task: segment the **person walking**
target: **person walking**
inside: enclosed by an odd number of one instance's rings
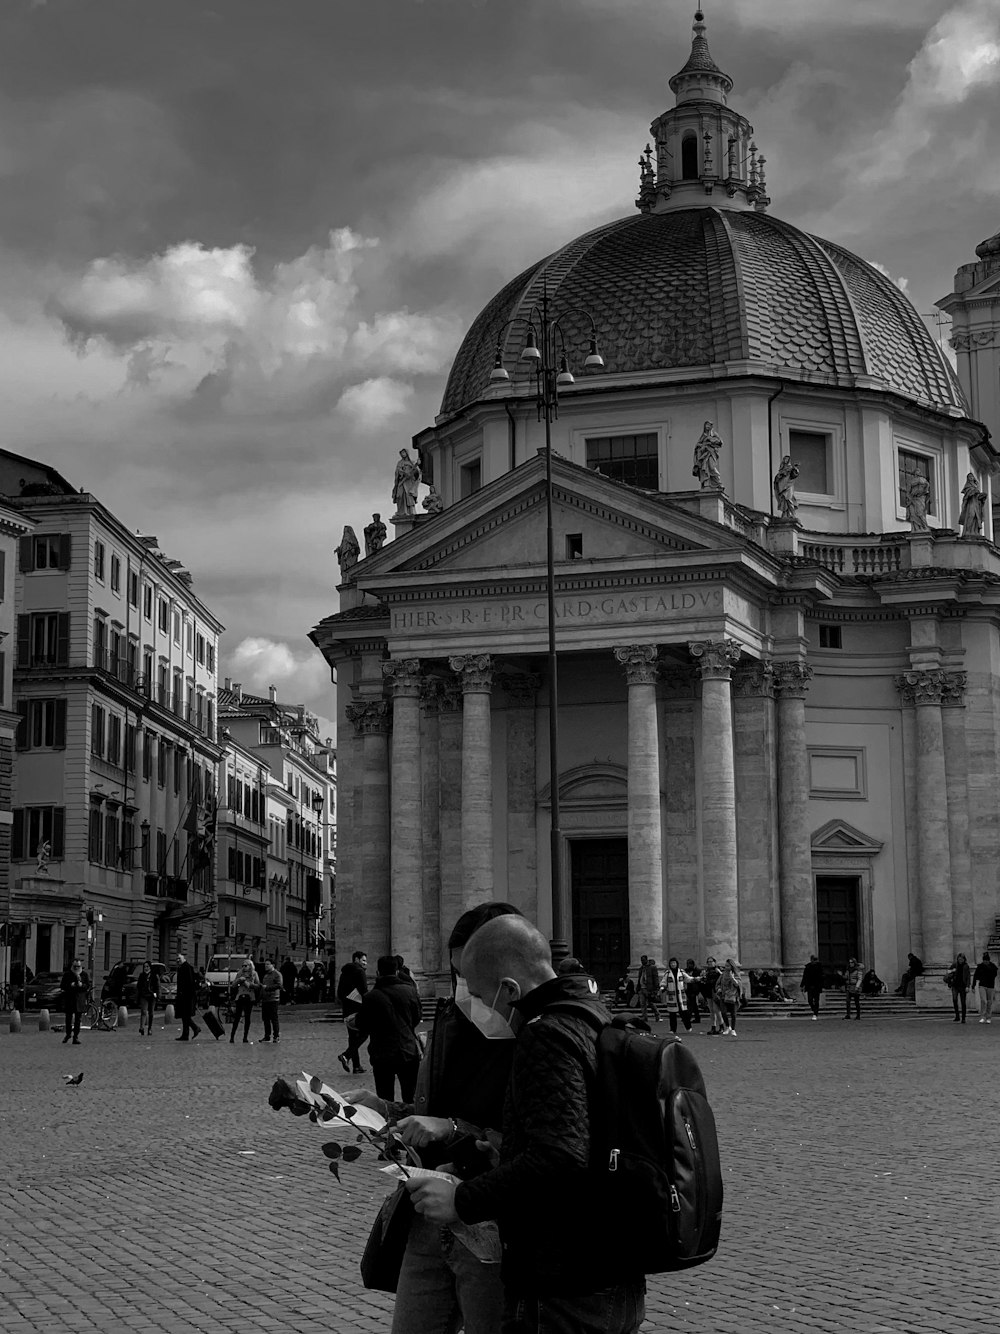
[[[357,1016],[360,1012],[363,999],[368,992],[367,973],[368,958],[364,951],[358,949],[353,953],[351,963],[343,965],[337,987],[337,998],[341,1005],[347,1036],[347,1049],[337,1057],[345,1072],[357,1074],[366,1073],[360,1062],[360,1047],[362,1043],[357,1031]]]
[[[659,972],[654,959],[643,955],[638,979],[638,992],[640,1000],[640,1018],[646,1022],[648,1010],[652,1010],[654,1021],[659,1022],[659,1013],[657,1009],[656,1002],[660,989],[660,983]]]
[[[845,986],[846,1009],[844,1019],[848,1021],[851,1017],[851,1004],[853,999],[855,1011],[854,1019],[860,1020],[861,1016],[860,998],[864,972],[863,965],[853,957],[849,959],[847,972],[845,976]]]
[[[679,1016],[683,1023],[686,1031],[690,1031],[691,1025],[687,992],[687,987],[690,980],[689,976],[685,971],[680,969],[679,961],[675,956],[671,956],[664,977],[664,1003],[672,1035],[676,1034]]]
[[[89,975],[83,970],[81,960],[74,959],[69,968],[64,971],[61,981],[65,1026],[63,1044],[71,1041],[75,1045],[80,1045],[80,1030],[82,1013],[86,1009],[90,983]]]
[[[693,958],[688,958],[684,970],[688,977],[687,988],[687,1007],[688,1027],[693,1024],[700,1024],[701,1016],[698,1001],[701,994],[701,970]]]
[[[141,1037],[146,1031],[150,1037],[152,1033],[155,1005],[159,995],[159,978],[152,968],[150,961],[146,959],[143,963],[137,982],[137,997],[140,1013],[140,1024],[139,1033]]]
[[[706,961],[706,966],[702,976],[701,983],[703,993],[708,1001],[711,1026],[707,1036],[721,1035],[724,1028],[724,1022],[722,1008],[717,993],[718,984],[721,977],[721,971],[718,967],[715,958],[710,956]]]
[[[369,1049],[376,1094],[387,1101],[394,1100],[397,1077],[400,1085],[400,1100],[405,1103],[413,1102],[421,1051],[415,1031],[421,1017],[421,1006],[415,987],[397,975],[395,956],[385,955],[377,960],[377,975],[373,989],[365,995],[357,1020],[357,1029],[360,1041],[369,1040]]]
[[[979,987],[979,999],[980,1023],[990,1024],[994,1000],[994,992],[998,970],[997,965],[992,962],[989,952],[984,952],[981,961],[977,966],[972,979],[972,988],[974,992]]]
[[[176,1040],[181,1041],[197,1038],[201,1030],[193,1018],[196,1000],[197,979],[193,966],[188,962],[185,953],[179,952],[177,956],[175,1013],[182,1023],[182,1032]]]
[[[967,995],[971,980],[971,974],[966,955],[958,952],[954,963],[951,968],[945,975],[944,980],[951,990],[954,1010],[954,1022],[966,1023]]]
[[[722,1014],[722,1035],[737,1037],[736,1019],[741,995],[741,977],[733,959],[727,957],[716,985],[716,995]]]
[[[263,975],[260,980],[261,994],[261,1014],[264,1031],[262,1042],[278,1044],[279,1038],[279,1019],[278,1008],[283,984],[281,975],[269,959],[263,966]]]
[[[818,1020],[821,994],[823,989],[823,967],[816,955],[812,954],[803,971],[800,987],[806,995],[814,1021]]]
[[[295,1004],[295,995],[298,972],[293,961],[286,955],[280,967],[283,984],[284,998],[287,1004]]]
[[[229,1042],[234,1044],[236,1033],[242,1017],[244,1023],[243,1043],[250,1043],[249,1034],[252,1012],[257,990],[260,982],[252,961],[248,959],[240,968],[233,986],[234,1016]]]

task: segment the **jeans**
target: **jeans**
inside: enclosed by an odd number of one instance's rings
[[[360,1038],[356,1028],[352,1025],[346,1025],[348,1044],[345,1054],[351,1063],[353,1072],[359,1073],[361,1069],[360,1049],[365,1039]],[[357,1010],[350,1012],[356,1014]]]
[[[990,1019],[992,1014],[994,997],[994,989],[979,985],[979,1008],[981,1018]]]
[[[639,1000],[641,1009],[640,1016],[644,1022],[647,1018],[647,1012],[651,1008],[653,1013],[654,1021],[659,1022],[659,1014],[655,1002],[655,996],[644,991],[639,991]]]
[[[967,1011],[967,992],[963,989],[952,988],[953,1005],[956,1019],[960,1017],[963,1022],[965,1020]]]
[[[268,1040],[272,1038],[277,1041],[279,1037],[279,1028],[278,1005],[277,1001],[263,1001],[261,1007],[261,1013],[264,1031],[264,1039]]]
[[[671,1033],[677,1033],[678,1016],[682,1020],[686,1031],[689,1031],[691,1027],[691,1020],[688,1012],[684,1011],[679,1015],[673,1012],[669,1013],[668,1017]]]
[[[807,995],[808,1003],[813,1014],[818,1015],[819,1013],[821,992],[817,990],[808,990]]]
[[[65,1012],[65,1031],[66,1037],[71,1037],[75,1040],[79,1039],[81,1023],[81,1012],[75,1008]]]
[[[850,1018],[851,1004],[853,999],[855,1010],[855,1018],[859,1020],[861,1016],[860,999],[860,993],[848,991],[845,993],[846,1001],[846,1007],[845,1018]]]
[[[501,1281],[499,1264],[485,1264],[475,1259],[470,1252],[449,1230],[416,1215],[412,1223],[398,1283],[391,1334],[455,1334],[464,1328],[465,1334],[500,1334],[504,1292]]]
[[[193,1000],[179,1000],[176,1004],[176,1015],[182,1022],[182,1038],[187,1039],[190,1031],[191,1035],[196,1037],[200,1031],[200,1027],[194,1022],[193,1013]]]
[[[564,1297],[520,1296],[508,1290],[505,1296],[502,1334],[635,1334],[645,1317],[645,1280],[640,1279],[589,1294]]]
[[[734,1032],[736,1031],[736,1019],[738,1007],[738,1001],[721,1001],[720,1005],[723,1022],[723,1030],[727,1027]]]
[[[140,1020],[140,1030],[146,1028],[150,1033],[152,1032],[155,1003],[155,997],[150,995],[142,998],[139,1002]]]
[[[248,1040],[253,1004],[252,998],[244,996],[237,998],[234,1009],[234,1017],[231,1034],[231,1041],[234,1040],[242,1016],[244,1023],[244,1041]]]
[[[406,1058],[398,1057],[371,1059],[376,1095],[387,1101],[395,1101],[395,1081],[398,1076],[400,1087],[400,1101],[404,1103],[412,1103],[414,1099],[417,1075],[419,1064],[419,1057]]]

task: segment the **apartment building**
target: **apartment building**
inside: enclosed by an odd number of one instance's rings
[[[266,948],[269,901],[267,881],[269,845],[268,817],[268,793],[269,771],[264,761],[249,748],[235,739],[227,726],[223,726],[220,739],[225,748],[219,766],[219,804],[217,832],[218,951],[250,952],[256,960]]]
[[[336,859],[336,753],[331,740],[319,737],[317,719],[300,704],[290,705],[279,702],[273,686],[267,698],[244,692],[241,684],[226,680],[219,692],[219,719],[234,741],[258,758],[267,770],[267,802],[264,817],[267,821],[268,847],[266,876],[267,920],[265,928],[266,954],[281,959],[286,953],[298,960],[326,955],[331,952]]]
[[[215,906],[212,844],[216,790],[217,653],[221,624],[195,594],[190,571],[160,550],[156,537],[137,535],[90,494],[78,492],[54,469],[0,450],[0,492],[9,507],[35,526],[20,539],[14,593],[17,615],[13,691],[18,720],[12,798],[12,910],[28,917],[22,956],[35,971],[59,970],[75,953],[84,956],[96,981],[122,957],[171,958],[181,944],[192,954],[212,937]]]

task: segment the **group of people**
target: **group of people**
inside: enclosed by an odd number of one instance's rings
[[[240,968],[231,987],[233,1018],[229,1041],[234,1044],[241,1021],[243,1025],[243,1043],[250,1044],[250,1027],[254,1006],[259,994],[264,1032],[261,1042],[277,1043],[280,1037],[279,1004],[282,995],[283,981],[281,974],[272,961],[266,960],[263,965],[263,974],[259,976],[253,962],[248,959]],[[183,952],[177,955],[175,1012],[182,1025],[182,1031],[176,1041],[187,1041],[197,1038],[202,1030],[195,1020],[200,988],[200,977]],[[152,1021],[152,1012],[150,1008],[150,1025]],[[221,1030],[215,1037],[222,1036]]]
[[[662,977],[655,959],[642,955],[635,985],[628,977],[621,977],[615,991],[618,1002],[629,1006],[637,1004],[643,1023],[651,1013],[654,1021],[660,1022],[659,1008],[663,1007],[672,1033],[676,1033],[680,1021],[687,1032],[701,1021],[700,1000],[704,999],[712,1025],[705,1036],[723,1035],[735,1037],[737,1033],[736,1018],[742,1003],[745,982],[737,961],[728,957],[720,969],[714,957],[708,957],[704,968],[699,967],[693,958],[688,958],[682,970],[677,956],[671,956]]]
[[[421,1008],[417,987],[402,955],[384,955],[377,960],[375,985],[369,991],[367,979],[368,956],[363,950],[356,950],[350,962],[342,967],[337,989],[347,1032],[347,1048],[337,1057],[346,1073],[361,1074],[366,1070],[361,1064],[361,1049],[367,1040],[372,1071],[377,1095],[392,1101],[398,1079],[403,1102],[412,1101],[422,1049],[422,1040],[417,1030],[421,1019]]]
[[[979,1023],[991,1024],[998,970],[989,953],[984,951],[981,960],[971,973],[965,953],[959,953],[952,967],[945,975],[944,981],[951,989],[954,1011],[954,1022],[966,1023],[967,994],[971,987],[974,993],[978,989]]]

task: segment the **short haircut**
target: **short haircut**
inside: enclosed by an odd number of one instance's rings
[[[395,975],[398,968],[396,957],[391,955],[386,955],[378,957],[376,967],[378,976]]]
[[[473,934],[489,921],[499,916],[508,915],[522,916],[520,910],[510,903],[499,901],[493,901],[474,906],[461,915],[455,924],[448,939],[447,947],[448,951],[463,948]]]
[[[463,971],[468,979],[473,968],[490,978],[543,976],[552,974],[551,952],[547,941],[538,928],[522,916],[505,914],[495,918],[481,927],[470,940],[463,955]]]
[[[352,961],[356,961],[362,958],[366,958],[367,956],[366,951],[358,950],[353,953],[352,957]]]

